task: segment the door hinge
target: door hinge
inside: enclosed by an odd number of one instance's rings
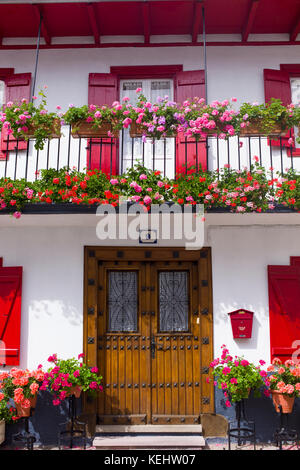
[[[202,344],[209,344],[209,337],[202,337]]]
[[[87,339],[87,343],[90,344],[94,344],[95,342],[95,337],[88,337]]]

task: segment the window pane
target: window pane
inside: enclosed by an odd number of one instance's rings
[[[150,98],[152,102],[156,102],[160,98],[165,98],[167,95],[170,100],[172,100],[171,91],[171,84],[170,80],[162,80],[160,81],[152,81],[151,84],[151,96]]]
[[[137,331],[137,312],[138,308],[137,287],[137,272],[129,271],[110,271],[108,279],[109,286],[108,293],[108,301],[109,323],[109,331]]]
[[[4,103],[4,92],[5,86],[4,82],[0,80],[0,109]]]
[[[293,104],[298,105],[300,102],[300,78],[291,78],[291,84],[292,102]],[[298,135],[298,129],[296,126],[295,131],[295,137],[299,136]],[[300,147],[298,143],[296,143],[296,147]]]
[[[169,271],[167,272],[159,272],[159,303],[160,325],[160,332],[183,331],[188,331],[188,325],[189,300],[188,295],[188,273],[184,271]]]

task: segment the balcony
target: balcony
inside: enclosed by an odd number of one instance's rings
[[[42,152],[34,149],[34,140],[29,140],[26,150],[19,148],[19,141],[15,141],[14,150],[4,151],[4,157],[0,162],[0,178],[10,178],[14,180],[24,179],[30,183],[39,178],[40,170],[53,168],[58,170],[65,167],[74,168],[83,172],[87,169],[99,168],[109,176],[123,173],[138,162],[147,168],[160,171],[163,176],[172,179],[179,173],[186,173],[188,167],[193,166],[211,171],[220,170],[225,166],[235,170],[243,170],[250,167],[254,162],[254,157],[257,157],[259,164],[269,171],[271,178],[278,173],[282,175],[291,169],[300,171],[299,149],[286,146],[286,138],[280,138],[276,141],[272,141],[272,145],[267,137],[232,137],[227,140],[212,137],[197,142],[191,139],[183,138],[173,139],[169,138],[156,141],[149,139],[143,143],[141,138],[130,138],[126,130],[121,131],[119,139],[108,138],[86,139],[73,139],[69,126],[63,126],[61,138],[47,141]],[[12,147],[8,140],[7,149]]]

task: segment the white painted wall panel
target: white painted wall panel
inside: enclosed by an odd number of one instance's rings
[[[19,226],[1,227],[0,232],[0,254],[3,258],[5,266],[20,265],[24,267],[22,310],[21,343],[21,366],[31,368],[42,362],[47,367],[47,357],[55,351],[64,358],[75,355],[82,351],[83,331],[83,261],[84,245],[101,245],[96,237],[95,226],[85,225],[83,217],[81,226],[72,227],[30,226]],[[259,226],[208,226],[206,246],[211,246],[212,250],[214,329],[214,343],[215,355],[219,354],[220,346],[225,343],[234,354],[244,354],[249,360],[257,361],[262,358],[269,362],[269,326],[267,268],[268,264],[289,264],[289,256],[300,256],[299,240],[300,236],[300,225],[283,226],[265,225]],[[230,323],[227,313],[238,308],[245,308],[255,312],[253,335],[251,340],[233,340]],[[103,244],[124,245],[124,241],[117,241]],[[179,240],[176,245],[183,245]]]

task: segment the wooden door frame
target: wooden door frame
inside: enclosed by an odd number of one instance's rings
[[[201,413],[215,413],[214,398],[214,389],[212,381],[206,382],[209,371],[209,366],[213,359],[213,321],[212,276],[211,247],[204,247],[199,250],[187,250],[183,247],[126,247],[84,246],[84,294],[83,317],[83,351],[85,355],[85,362],[91,367],[97,366],[97,322],[98,314],[97,310],[98,288],[97,275],[99,262],[112,261],[143,261],[147,262],[156,261],[192,261],[198,264],[199,281],[197,286],[199,294],[199,310],[198,314],[201,319],[201,367],[202,371],[201,388],[202,406]],[[91,433],[95,427],[97,411],[97,400],[85,396],[83,403],[83,414],[87,419]]]

